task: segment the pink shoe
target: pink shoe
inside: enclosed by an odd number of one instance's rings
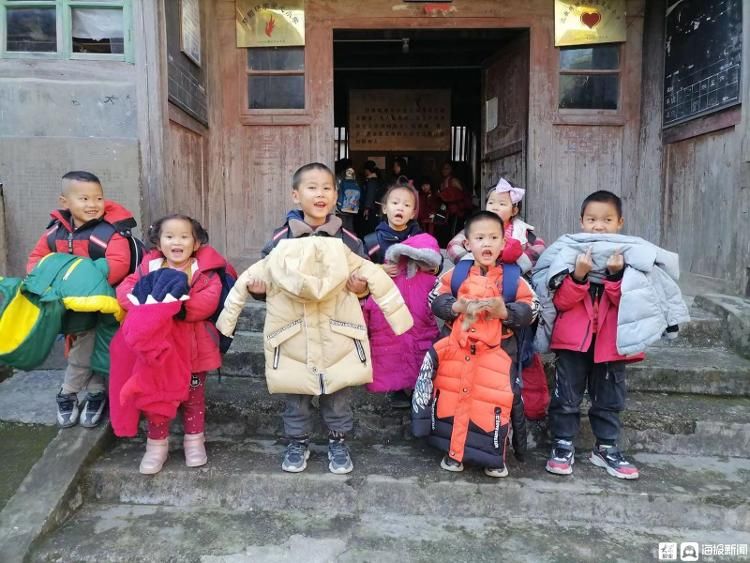
[[[139,470],[141,474],[151,475],[160,472],[162,467],[168,456],[168,439],[156,440],[148,438],[146,446],[146,451],[141,461]]]
[[[186,464],[189,467],[196,467],[204,465],[207,463],[207,458],[205,446],[205,437],[203,432],[196,434],[185,434],[183,443],[184,447],[184,452]]]

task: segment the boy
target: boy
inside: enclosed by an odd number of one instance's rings
[[[98,177],[87,171],[71,171],[62,176],[62,191],[59,197],[60,209],[51,212],[52,221],[31,252],[27,265],[27,272],[31,271],[41,258],[53,252],[68,253],[86,257],[91,257],[90,248],[92,244],[98,246],[109,267],[108,282],[114,287],[129,273],[130,261],[130,243],[117,230],[133,228],[136,224],[131,213],[119,204],[104,199],[102,186]],[[68,362],[62,386],[56,397],[58,425],[63,428],[74,426],[80,420],[80,425],[89,428],[97,426],[102,418],[106,403],[104,374],[91,371],[91,357],[94,350],[96,331],[92,329],[68,336],[72,340],[68,356]],[[78,392],[87,391],[81,410],[78,401]],[[96,233],[107,232],[112,236],[107,241],[105,236]]]
[[[457,275],[457,267],[443,275],[431,308],[437,317],[453,322],[450,336],[437,342],[426,355],[414,393],[413,429],[416,436],[427,436],[430,444],[447,452],[440,464],[446,471],[463,471],[463,460],[483,466],[486,476],[500,478],[508,475],[505,464],[505,447],[514,395],[511,375],[513,359],[517,354],[514,332],[533,323],[534,293],[519,273],[512,277],[510,268],[517,266],[497,266],[496,262],[504,247],[504,227],[502,219],[492,212],[481,211],[468,219],[465,226],[467,248],[473,255],[473,264],[454,297],[451,287],[452,276]]]
[[[336,180],[330,169],[321,163],[310,163],[299,168],[294,174],[292,184],[292,199],[301,209],[289,212],[286,224],[275,230],[271,239],[262,250],[262,257],[267,257],[282,240],[316,236],[340,238],[353,253],[366,260],[361,240],[341,226],[341,219],[332,214],[337,200]],[[328,429],[329,445],[329,470],[335,474],[345,474],[353,471],[353,464],[349,450],[345,442],[345,436],[353,429],[353,416],[351,406],[351,390],[348,386],[335,392],[319,394],[320,412]],[[286,437],[289,441],[282,463],[282,470],[293,473],[304,471],[309,457],[309,436],[312,430],[312,394],[293,394],[285,394],[286,407],[282,415]],[[364,279],[353,273],[346,284],[346,289],[360,296],[367,293],[368,286]],[[246,286],[248,292],[256,298],[264,296],[267,288],[265,282],[250,277]],[[217,327],[226,334],[232,332],[225,328],[226,321],[220,317]],[[226,317],[232,301],[231,292],[221,317]],[[312,343],[308,340],[307,346],[322,347],[322,342]],[[318,353],[318,349],[308,352],[308,357]],[[267,312],[267,323],[271,313],[270,308]],[[284,363],[282,352],[278,361]],[[319,325],[317,319],[310,324]],[[364,331],[364,320],[360,324]],[[359,325],[350,329],[356,330]]]
[[[592,403],[588,415],[597,442],[589,460],[596,465],[605,468],[609,474],[622,479],[638,479],[638,469],[626,459],[616,445],[621,425],[619,415],[624,407],[626,390],[625,379],[625,363],[643,359],[643,354],[626,356],[619,354],[616,345],[621,288],[625,265],[623,253],[618,247],[602,256],[593,249],[597,239],[593,238],[586,251],[577,255],[571,271],[551,272],[550,289],[556,289],[552,301],[558,313],[552,332],[550,347],[556,354],[555,371],[555,388],[549,408],[549,426],[553,441],[552,451],[546,465],[547,472],[560,475],[571,475],[574,458],[573,441],[580,427],[580,404],[587,388]],[[621,198],[608,191],[598,191],[589,195],[582,204],[580,219],[582,232],[594,235],[614,235],[620,232],[624,223]],[[594,261],[607,264],[605,269],[594,270]]]

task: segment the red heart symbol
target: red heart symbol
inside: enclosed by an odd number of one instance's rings
[[[592,12],[585,12],[581,14],[580,19],[582,23],[591,29],[593,29],[596,25],[600,23],[601,19],[600,13],[596,12],[590,13]]]

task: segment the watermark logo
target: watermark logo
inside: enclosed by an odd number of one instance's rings
[[[699,560],[700,548],[698,542],[684,542],[680,544],[680,560],[685,561],[693,562]]]
[[[660,542],[658,546],[658,559],[661,561],[678,561],[678,544],[675,542]]]

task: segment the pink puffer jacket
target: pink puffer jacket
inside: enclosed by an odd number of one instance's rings
[[[430,234],[418,234],[390,247],[386,254],[386,262],[399,264],[400,272],[393,280],[400,292],[414,320],[414,327],[399,337],[394,334],[374,300],[370,297],[363,308],[370,340],[373,368],[373,382],[367,385],[368,390],[374,392],[385,392],[413,388],[426,352],[438,336],[438,328],[426,298],[436,282],[435,272],[439,270],[442,259],[437,241]]]

